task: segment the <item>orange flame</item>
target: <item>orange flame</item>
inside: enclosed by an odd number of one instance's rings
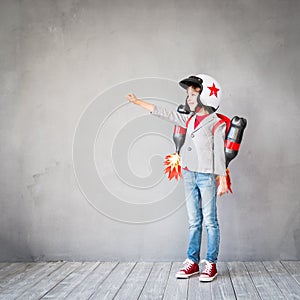
[[[174,178],[177,180],[178,180],[179,176],[182,177],[182,175],[180,161],[180,155],[177,153],[173,153],[175,154],[168,155],[165,157],[165,161],[164,163],[166,166],[164,173],[168,173],[168,179],[171,180]]]

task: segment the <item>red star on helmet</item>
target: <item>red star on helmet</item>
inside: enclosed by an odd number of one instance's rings
[[[214,96],[218,97],[217,92],[220,90],[215,86],[214,82],[212,87],[208,87],[209,90],[210,88],[210,92],[211,91],[209,96],[216,95]]]

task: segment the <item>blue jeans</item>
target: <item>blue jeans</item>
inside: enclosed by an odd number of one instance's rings
[[[217,200],[216,175],[196,172],[186,170],[182,170],[184,182],[184,186],[189,227],[189,243],[187,253],[187,257],[198,264],[200,260],[200,252],[202,232],[202,221],[205,225],[207,234],[207,251],[206,260],[216,263],[219,251],[220,235],[219,226],[217,216],[217,206],[216,204]]]

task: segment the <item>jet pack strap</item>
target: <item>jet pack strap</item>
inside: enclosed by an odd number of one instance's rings
[[[186,123],[186,128],[187,128],[193,116],[193,115],[189,117]]]
[[[226,123],[226,136],[229,131],[231,124],[231,120],[226,116],[222,114],[218,113],[217,112],[217,116]],[[222,123],[221,121],[219,125]],[[215,129],[218,127],[217,125]]]
[[[224,123],[226,122],[224,120],[220,120],[213,126],[212,131],[213,136],[215,132],[215,131],[219,125],[220,126],[223,122]]]

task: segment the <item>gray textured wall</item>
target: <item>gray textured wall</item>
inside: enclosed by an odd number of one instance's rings
[[[214,75],[223,86],[223,100],[220,111],[231,117],[237,114],[246,117],[249,122],[239,156],[231,165],[234,194],[218,199],[218,210],[221,229],[221,244],[219,260],[300,259],[299,188],[299,100],[297,96],[299,81],[299,34],[300,30],[299,1],[259,0],[142,1],[16,0],[0,0],[0,51],[1,147],[0,260],[54,260],[59,259],[108,260],[184,260],[187,243],[187,219],[184,203],[182,182],[168,182],[163,175],[163,156],[174,151],[171,139],[173,125],[150,116],[140,108],[127,103],[124,94],[133,90],[140,97],[169,106],[177,105],[184,100],[184,93],[175,83],[185,76],[200,72]]]

